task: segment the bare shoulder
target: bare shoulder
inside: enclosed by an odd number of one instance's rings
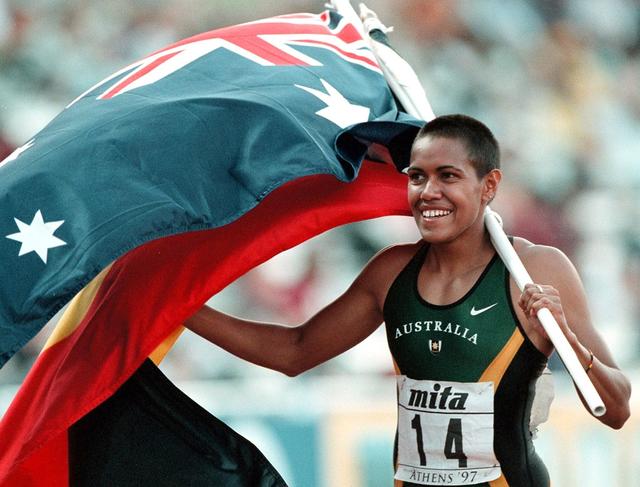
[[[371,268],[375,272],[387,273],[396,275],[401,271],[424,244],[422,241],[392,245],[381,250],[373,257],[367,265],[367,268]]]
[[[397,276],[424,244],[421,240],[414,243],[398,244],[387,247],[378,252],[367,264],[354,284],[363,288],[376,295],[377,299],[381,302],[385,298],[389,288]]]
[[[579,278],[575,267],[566,254],[559,249],[551,246],[535,244],[523,238],[514,237],[514,249],[521,259],[525,267],[530,274],[534,282],[554,284],[560,285],[574,283]]]

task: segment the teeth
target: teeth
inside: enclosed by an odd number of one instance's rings
[[[433,218],[445,216],[453,212],[451,211],[453,210],[426,210],[422,212],[423,217],[428,218]]]

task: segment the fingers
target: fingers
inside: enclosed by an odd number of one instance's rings
[[[540,309],[545,308],[549,308],[552,312],[555,308],[560,306],[560,297],[558,291],[551,286],[530,283],[525,285],[524,289],[519,301],[519,305],[527,316],[535,316]]]
[[[558,324],[566,334],[568,330],[561,301],[559,292],[551,285],[526,284],[518,303],[521,308],[536,331],[540,333],[546,338],[548,337],[544,329],[537,316],[537,313],[544,308],[548,309],[552,314]]]
[[[544,307],[549,307],[549,299],[546,294],[543,286],[531,283],[530,284],[526,284],[520,297],[518,304],[523,311],[529,322],[532,326],[531,331],[541,335],[544,339],[548,340],[548,337],[544,329],[537,316],[537,312]]]

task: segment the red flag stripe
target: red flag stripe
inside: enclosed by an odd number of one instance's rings
[[[24,462],[22,469],[26,470],[33,462],[27,459],[42,447],[38,459],[56,454],[50,443],[81,417],[110,396],[172,331],[206,302],[208,298],[249,270],[281,252],[333,227],[350,222],[394,214],[409,214],[406,198],[406,178],[389,165],[365,162],[357,179],[351,183],[343,183],[328,175],[309,176],[285,184],[265,198],[259,205],[235,222],[216,229],[191,232],[155,240],[133,250],[113,264],[88,311],[74,333],[42,352],[0,425],[0,486],[18,464]],[[45,485],[64,485],[63,478],[50,478]]]

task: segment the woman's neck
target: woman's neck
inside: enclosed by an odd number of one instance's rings
[[[494,255],[495,250],[490,240],[488,232],[483,228],[481,233],[472,234],[458,237],[451,242],[432,244],[430,246],[425,260],[424,265],[431,273],[442,273],[452,276],[457,276],[462,275],[476,268],[485,266]]]

